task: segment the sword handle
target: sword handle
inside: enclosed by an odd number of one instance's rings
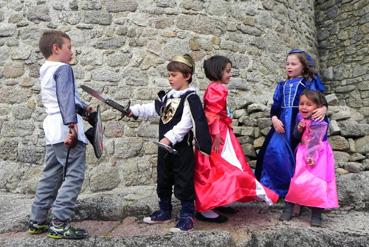
[[[107,104],[117,110],[121,112],[124,116],[128,116],[130,112],[129,108],[130,104],[130,102],[129,102],[127,107],[125,107],[118,103],[110,99],[106,99],[105,102]],[[133,116],[133,117],[136,121],[138,117],[137,116]]]

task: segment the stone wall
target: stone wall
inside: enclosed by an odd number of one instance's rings
[[[361,0],[341,0],[322,1],[318,0],[316,3],[316,16],[317,36],[320,58],[320,62],[323,78],[331,95],[327,97],[330,102],[330,108],[331,122],[330,141],[334,149],[338,173],[343,174],[349,172],[358,172],[369,169],[369,144],[369,127],[368,123],[369,109],[369,50],[368,46],[369,38],[369,2]]]
[[[369,115],[369,49],[368,45],[369,41],[369,2],[365,0],[332,0],[328,1],[318,0],[316,3],[317,16],[316,14],[317,36],[319,44],[319,51],[321,62],[321,67],[326,84],[327,83],[329,91],[336,94],[340,101],[340,105],[346,105],[359,111],[365,118],[366,123]]]
[[[196,60],[194,83],[201,95],[207,84],[201,66],[204,59],[215,54],[227,55],[233,61],[234,67],[230,90],[229,103],[234,114],[234,129],[252,166],[255,161],[256,153],[270,127],[269,111],[272,95],[276,81],[284,78],[283,66],[286,53],[289,49],[297,47],[307,50],[313,54],[317,54],[314,0],[293,1],[289,0],[273,1],[269,0],[237,1],[212,0],[208,1],[190,0],[176,1],[168,0],[144,1],[124,0],[71,0],[67,1],[2,0],[0,6],[0,189],[13,192],[33,193],[41,172],[44,152],[44,139],[42,125],[45,113],[40,100],[39,67],[44,61],[37,47],[38,39],[44,30],[57,29],[66,31],[72,38],[75,55],[74,71],[79,85],[86,84],[110,96],[125,105],[130,99],[133,103],[151,102],[159,89],[168,89],[166,63],[175,54],[190,53]],[[86,181],[83,189],[85,193],[130,186],[154,184],[156,176],[156,148],[151,141],[157,139],[157,119],[150,122],[121,119],[119,113],[102,104],[102,115],[105,127],[105,149],[103,157],[99,160],[94,157],[91,146],[88,146]],[[83,99],[95,106],[99,103],[82,92]],[[332,94],[329,102],[336,104],[336,114],[341,108]],[[347,127],[335,132],[340,136],[343,129],[347,131]],[[360,125],[360,131],[365,131],[366,125]],[[360,136],[348,141],[354,142],[364,135]],[[359,160],[366,160],[365,154]],[[351,157],[353,152],[344,155]]]

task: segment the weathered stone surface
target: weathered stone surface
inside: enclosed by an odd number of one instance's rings
[[[103,3],[108,11],[113,13],[129,11],[130,12],[135,12],[137,9],[138,5],[137,1],[131,0],[104,0]]]
[[[111,37],[109,38],[104,38],[95,42],[94,47],[95,47],[99,49],[116,49],[122,47],[124,43],[124,39],[121,37]]]
[[[368,206],[369,190],[366,185],[369,181],[368,172],[362,172],[360,173],[349,174],[337,177],[337,190],[340,200],[339,200],[341,207],[354,208],[358,210],[368,210]]]
[[[137,155],[138,155],[142,148],[143,142],[144,141],[140,138],[123,138],[125,139],[120,139],[116,141],[116,150],[115,154],[118,158],[122,158],[124,159],[133,157]]]
[[[3,76],[6,78],[16,78],[22,76],[24,73],[24,65],[21,63],[8,63],[4,65]]]
[[[348,151],[350,147],[348,142],[344,137],[338,136],[331,136],[329,139],[329,141],[333,149],[333,150]]]
[[[0,38],[3,37],[7,37],[15,35],[17,33],[16,28],[14,25],[9,25],[1,24],[0,27]]]
[[[361,168],[361,164],[356,162],[348,162],[344,164],[344,166],[345,170],[346,170],[352,173],[357,173],[361,171],[362,170]]]
[[[95,24],[106,25],[110,25],[112,21],[112,17],[110,13],[106,11],[98,10],[100,11],[85,11],[84,14],[84,22],[88,24]]]
[[[88,239],[78,241],[78,246],[147,246],[202,246],[206,245],[213,246],[286,246],[290,244],[302,246],[336,246],[353,247],[365,246],[368,239],[368,213],[357,211],[344,211],[336,210],[332,212],[323,214],[323,227],[318,229],[308,227],[310,214],[304,211],[299,218],[282,224],[278,221],[281,205],[265,209],[259,204],[237,205],[238,217],[230,217],[229,221],[221,225],[214,232],[214,226],[195,220],[195,228],[190,234],[176,233],[178,234],[168,233],[168,229],[174,226],[174,222],[165,223],[160,225],[149,225],[141,223],[142,217],[148,215],[156,206],[155,188],[151,186],[138,186],[134,191],[130,189],[122,189],[106,192],[79,196],[76,214],[76,219],[82,222],[73,222],[74,225],[88,230],[91,235]],[[5,246],[48,246],[57,244],[61,246],[68,245],[69,240],[61,240],[57,241],[42,237],[34,237],[25,233],[30,206],[32,202],[32,197],[21,195],[11,195],[2,193],[0,197],[5,198],[0,206],[2,220],[0,226],[0,245]],[[180,207],[175,199],[174,204],[175,212]],[[246,225],[244,218],[249,219]]]
[[[1,138],[0,141],[0,153],[2,160],[15,160],[17,156],[17,152],[18,142],[16,139],[5,139]],[[4,168],[0,167],[0,170]]]
[[[119,171],[118,167],[105,164],[101,164],[92,171],[91,170],[91,175],[89,179],[89,186],[91,191],[93,192],[97,192],[107,190],[111,190],[117,187],[121,180],[120,178]]]
[[[124,184],[125,186],[129,186],[148,185],[152,184],[156,177],[156,169],[153,168],[156,167],[156,160],[154,160],[149,156],[144,156],[142,157],[137,157],[130,159],[125,160],[122,164],[122,173],[126,174]]]
[[[27,19],[33,22],[38,23],[42,21],[43,21],[47,22],[51,20],[51,18],[49,14],[49,8],[45,5],[38,5],[36,6],[32,6],[28,8],[27,17]]]
[[[369,151],[369,136],[365,136],[365,137],[360,138],[356,140],[355,144],[355,148],[357,152],[363,154],[367,154]]]
[[[219,19],[215,19],[202,16],[199,15],[197,16],[179,15],[177,18],[177,27],[184,30],[189,30],[198,33],[217,35],[218,35],[222,34],[225,30],[225,23]]]
[[[22,145],[22,146],[19,147],[17,151],[17,160],[18,162],[36,164],[42,164],[44,152],[44,148],[43,147],[39,147]]]
[[[361,137],[367,135],[369,132],[369,124],[359,124],[356,122],[352,120],[345,120],[347,121],[342,121],[338,122],[338,124],[341,130],[341,135],[345,137]]]
[[[348,162],[350,158],[350,155],[347,153],[346,152],[334,151],[334,155],[336,163],[337,162]]]
[[[31,120],[19,120],[17,121],[7,121],[3,123],[3,126],[1,131],[1,135],[4,137],[22,137],[29,136],[32,134],[35,127],[33,121]],[[14,126],[18,126],[15,129]]]

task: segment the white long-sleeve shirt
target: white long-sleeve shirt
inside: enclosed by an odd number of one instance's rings
[[[192,118],[189,106],[187,101],[185,101],[182,116],[180,121],[170,130],[163,135],[169,139],[173,146],[177,143],[182,141],[185,135],[192,129],[193,125]],[[159,116],[158,115],[155,109],[155,103],[143,104],[142,105],[138,104],[131,107],[130,109],[135,116],[146,119],[152,117]],[[189,91],[195,91],[195,88],[191,87],[180,91],[173,90],[169,91],[165,97],[169,97],[178,98]],[[168,99],[167,104],[171,101]]]
[[[87,143],[87,139],[84,133],[83,119],[75,113],[75,105],[79,103],[83,108],[83,104],[80,98],[75,84],[72,69],[66,63],[47,61],[40,67],[41,96],[43,105],[46,109],[48,116],[44,119],[43,126],[45,134],[46,144],[54,144],[63,142],[68,135],[69,129],[68,125],[71,123],[77,123],[78,129],[78,140]],[[58,89],[62,91],[58,93]],[[62,85],[57,85],[58,82]]]

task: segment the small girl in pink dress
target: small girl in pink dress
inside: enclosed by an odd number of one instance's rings
[[[286,202],[311,207],[311,226],[321,226],[321,214],[323,209],[334,208],[338,208],[338,203],[336,187],[335,169],[333,151],[327,139],[327,134],[328,122],[327,118],[320,122],[311,119],[312,112],[323,105],[326,105],[326,101],[323,95],[318,92],[305,89],[300,97],[299,108],[299,112],[297,118],[297,125],[295,129],[294,134],[301,137],[296,153],[296,167],[290,185],[288,192],[285,198]],[[288,220],[292,217],[292,214],[285,218]]]

